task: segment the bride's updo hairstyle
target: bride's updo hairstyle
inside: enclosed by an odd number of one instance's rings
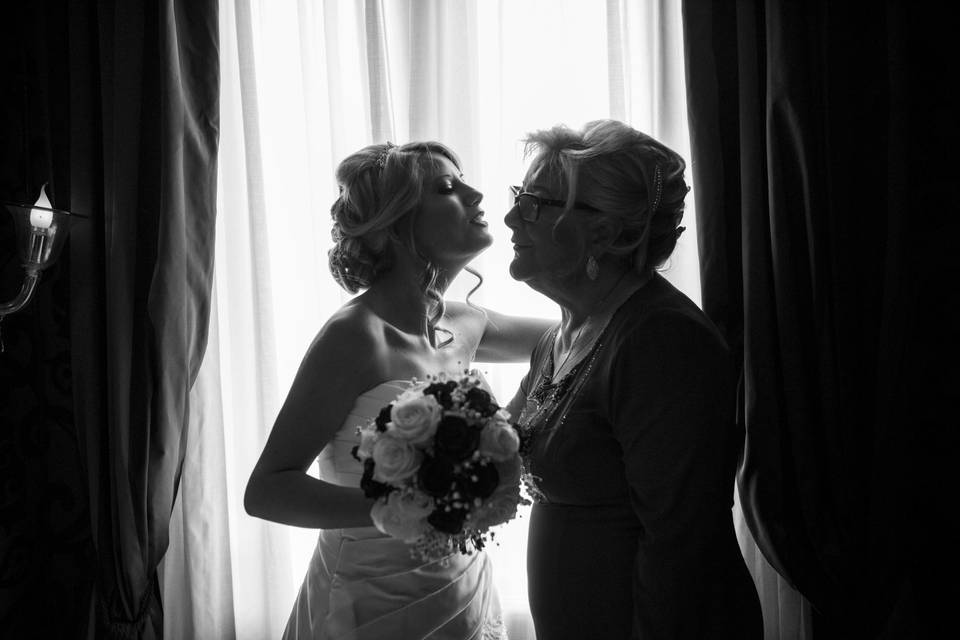
[[[439,142],[414,142],[399,147],[388,143],[368,146],[344,159],[336,169],[336,179],[341,193],[331,207],[333,247],[328,252],[329,268],[336,281],[348,292],[355,293],[370,286],[377,276],[390,269],[394,258],[390,240],[395,240],[429,263],[418,251],[414,240],[411,216],[421,203],[424,179],[436,165],[432,153],[447,158],[460,170],[460,160],[452,150]]]
[[[679,226],[684,210],[684,200],[689,189],[684,179],[686,164],[680,155],[653,138],[614,119],[588,122],[580,131],[562,125],[532,133],[525,140],[526,155],[533,156],[528,175],[541,168],[559,180],[567,203],[579,201],[597,208],[598,212],[575,211],[574,215],[604,216],[619,224],[621,232],[607,252],[618,257],[642,275],[662,266],[672,253],[683,227]],[[575,264],[583,265],[587,259],[585,240]],[[572,211],[568,208],[557,220],[557,225]]]
[[[370,286],[378,276],[392,268],[396,244],[403,246],[420,259],[424,265],[420,286],[432,304],[432,310],[427,319],[431,327],[449,334],[437,325],[445,310],[439,282],[440,270],[416,247],[413,218],[422,200],[424,179],[438,168],[434,154],[449,159],[459,172],[461,165],[459,158],[449,147],[437,142],[412,142],[401,146],[388,143],[368,146],[344,159],[335,171],[340,194],[331,208],[333,246],[328,253],[328,262],[331,273],[340,286],[350,293],[355,293]],[[448,335],[442,346],[450,343],[453,335]],[[469,272],[482,279],[474,270],[467,268]]]

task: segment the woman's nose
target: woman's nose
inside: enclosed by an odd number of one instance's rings
[[[507,226],[511,228],[515,228],[518,226],[519,216],[519,208],[515,203],[508,211],[504,218],[504,222]]]
[[[468,206],[474,206],[479,205],[483,198],[483,193],[477,190],[473,189],[471,193],[468,198]]]

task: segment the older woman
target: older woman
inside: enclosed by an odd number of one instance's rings
[[[539,640],[566,638],[761,638],[762,624],[757,594],[738,549],[731,512],[734,476],[743,437],[734,424],[734,374],[725,342],[700,309],[656,272],[675,248],[686,192],[684,160],[666,146],[618,121],[589,122],[581,131],[560,127],[532,134],[526,142],[533,158],[522,187],[514,187],[515,205],[505,217],[515,248],[510,275],[556,301],[563,308],[560,325],[544,334],[531,356],[531,367],[510,407],[526,434],[525,468],[537,499],[531,518],[528,563],[530,602]]]

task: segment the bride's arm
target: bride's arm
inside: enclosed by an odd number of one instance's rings
[[[556,325],[556,321],[539,318],[507,315],[487,309],[472,307],[460,302],[447,302],[447,316],[476,336],[477,346],[473,360],[479,362],[497,363],[508,362],[528,362],[534,347],[545,332]]]
[[[330,484],[308,475],[307,471],[320,451],[340,428],[358,395],[377,383],[374,367],[376,344],[355,324],[342,319],[332,321],[323,328],[307,352],[272,429],[262,453],[252,472],[245,491],[244,506],[249,515],[293,526],[324,529],[368,526],[372,524],[369,513],[372,505],[360,489]]]

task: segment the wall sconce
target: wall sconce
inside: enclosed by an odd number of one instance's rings
[[[11,202],[2,202],[14,218],[17,248],[21,264],[26,272],[19,293],[9,302],[0,302],[0,322],[8,315],[20,310],[30,301],[40,277],[41,272],[55,262],[65,241],[72,223],[78,218],[85,218],[85,216],[52,207],[46,195],[45,186],[41,188],[40,196],[34,205],[29,205]],[[0,341],[0,351],[4,350]]]

